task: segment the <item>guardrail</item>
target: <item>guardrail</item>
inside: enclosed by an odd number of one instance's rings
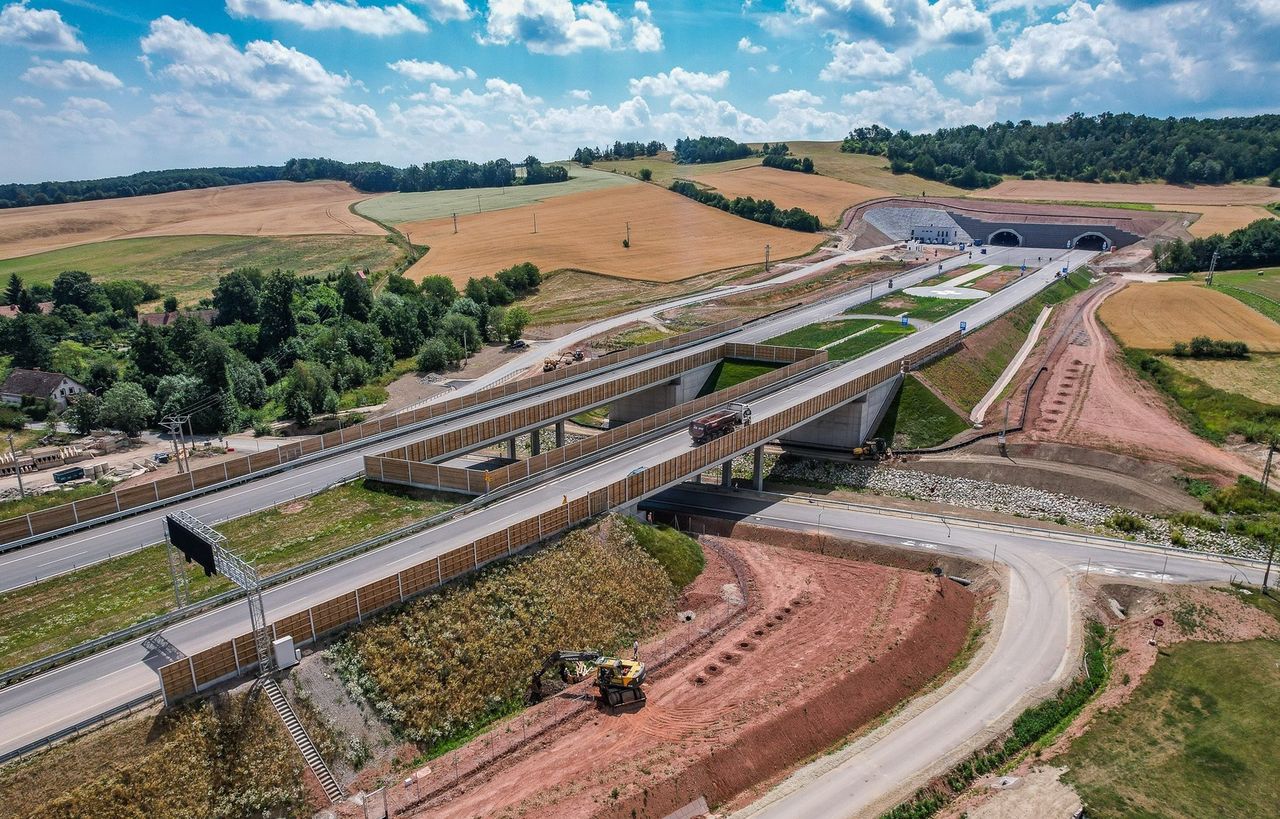
[[[743,324],[742,319],[733,319],[608,356],[525,378],[438,403],[412,409],[296,442],[286,443],[277,448],[140,485],[68,503],[0,521],[0,552],[9,550],[110,520],[147,511],[180,500],[295,467],[328,455],[408,431],[420,425],[435,422],[486,403],[505,401],[555,382],[566,381],[703,341],[735,330]]]

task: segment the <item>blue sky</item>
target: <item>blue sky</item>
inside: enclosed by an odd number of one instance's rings
[[[1280,0],[1076,0],[752,0],[718,3],[593,0],[207,0],[201,1],[0,0],[0,181],[84,178],[168,167],[279,163],[292,156],[375,159],[399,165],[440,158],[567,157],[575,146],[708,133],[749,140],[838,139],[852,127],[873,122],[915,130],[1008,119],[1041,121],[1079,112],[1130,111],[1166,116],[1258,113],[1278,107],[1274,70],[1280,59]]]

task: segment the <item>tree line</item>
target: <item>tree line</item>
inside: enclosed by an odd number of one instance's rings
[[[422,370],[438,371],[457,366],[489,340],[518,338],[532,318],[523,307],[507,305],[536,289],[542,280],[537,267],[526,262],[469,282],[461,294],[445,276],[429,276],[418,284],[400,275],[390,276],[385,291],[376,297],[365,279],[349,268],[325,277],[299,276],[287,271],[240,268],[220,277],[211,297],[199,305],[219,311],[212,327],[187,311],[165,326],[136,323],[136,306],[150,293],[134,282],[100,284],[84,271],[61,272],[50,287],[26,286],[16,274],[10,277],[4,295],[21,309],[16,317],[0,322],[0,346],[9,358],[1,364],[63,372],[91,390],[68,408],[65,419],[80,432],[105,425],[134,435],[166,415],[190,412],[196,432],[223,433],[251,426],[263,433],[271,421],[287,417],[306,427],[316,415],[337,412],[340,394],[367,384],[390,372],[397,360],[415,357]],[[40,313],[37,302],[46,294],[55,303],[50,315]]]
[[[910,173],[964,187],[989,187],[1009,175],[1032,179],[1134,183],[1159,179],[1173,184],[1193,183],[1217,184],[1268,176],[1272,185],[1280,185],[1280,115],[1216,118],[1156,118],[1143,115],[1105,113],[1094,116],[1074,113],[1061,122],[1033,125],[1029,120],[940,129],[932,134],[912,134],[904,130],[895,132],[878,125],[855,129],[842,142],[841,151],[887,157],[894,173]]]
[[[637,141],[624,142],[618,141],[604,148],[584,146],[575,150],[571,160],[585,166],[590,166],[595,161],[627,160],[639,157],[654,157],[660,152],[667,150],[667,144],[654,140],[646,143]]]
[[[232,168],[204,168],[141,172],[136,174],[92,180],[0,185],[0,208],[20,207],[138,196],[177,191],[281,180],[300,182],[325,179],[348,182],[361,192],[411,192],[567,182],[568,172],[564,166],[544,164],[532,155],[524,159],[525,175],[520,177],[511,161],[500,159],[479,163],[458,159],[441,160],[400,168],[377,162],[348,163],[326,158],[294,158],[280,166],[255,166]]]
[[[695,183],[682,180],[672,182],[669,189],[679,194],[738,216],[766,224],[804,232],[817,232],[821,227],[819,219],[814,215],[798,207],[787,209],[778,208],[773,201],[766,199],[757,200],[752,197],[737,197],[731,200],[717,191],[700,189]]]
[[[1209,270],[1214,252],[1218,253],[1217,269],[1234,269],[1280,265],[1280,220],[1262,219],[1227,234],[1215,234],[1186,242],[1180,238],[1166,243],[1157,243],[1152,251],[1161,272],[1180,274]]]
[[[749,146],[727,137],[718,137],[700,136],[696,138],[687,137],[676,140],[674,147],[675,161],[679,164],[697,164],[719,162],[755,155],[755,151]]]

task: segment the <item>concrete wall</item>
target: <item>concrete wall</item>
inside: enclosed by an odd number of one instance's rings
[[[610,404],[610,426],[625,424],[642,417],[648,416],[695,399],[720,362],[717,361],[691,370],[672,380],[622,398]]]
[[[900,373],[878,384],[856,399],[817,418],[779,440],[783,446],[789,443],[797,445],[845,449],[860,446],[873,435],[888,406],[892,402],[901,379]]]

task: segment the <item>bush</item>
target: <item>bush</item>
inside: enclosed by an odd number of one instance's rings
[[[24,413],[17,409],[10,406],[0,406],[0,429],[7,429],[17,431],[23,429],[28,419]]]
[[[639,170],[639,177],[641,181],[647,182],[651,181],[652,177],[652,170],[646,167]]]
[[[1205,336],[1197,336],[1191,340],[1190,344],[1182,342],[1175,342],[1173,349],[1173,355],[1177,357],[1245,359],[1249,356],[1249,349],[1246,343],[1239,341],[1215,340]]]
[[[698,542],[680,531],[664,525],[645,525],[631,518],[623,518],[624,522],[642,548],[663,567],[675,588],[681,590],[691,583],[701,572],[705,566],[705,556]]]
[[[1126,513],[1116,513],[1108,517],[1103,524],[1109,527],[1129,534],[1133,534],[1147,531],[1149,527],[1145,521],[1134,515]]]

